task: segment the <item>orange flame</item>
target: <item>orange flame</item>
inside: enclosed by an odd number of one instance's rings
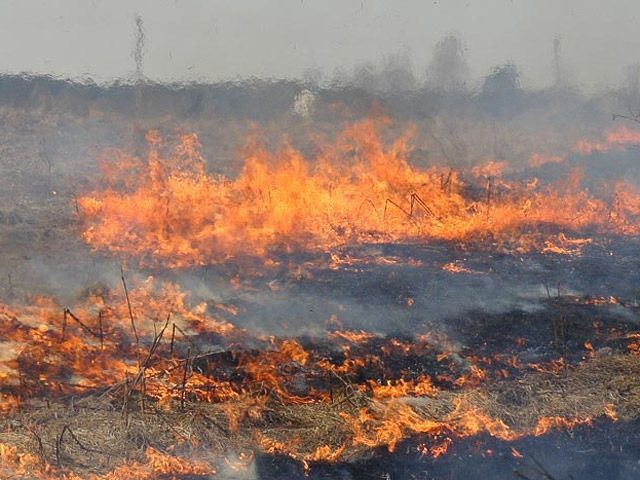
[[[496,180],[505,165],[491,162],[470,172],[412,167],[408,160],[411,150],[408,142],[411,130],[388,146],[380,138],[381,121],[367,120],[348,127],[334,144],[321,144],[315,157],[306,158],[286,141],[274,155],[255,142],[244,148],[244,167],[235,180],[208,174],[196,135],[185,135],[167,159],[157,132],[148,132],[149,154],[145,160],[121,152],[102,167],[105,186],[77,199],[85,222],[84,239],[94,247],[137,258],[143,264],[178,266],[215,263],[239,255],[265,256],[273,250],[320,249],[363,242],[418,241],[440,240],[489,243],[500,248],[573,254],[587,239],[571,239],[568,235],[585,231],[636,235],[639,231],[640,195],[637,189],[622,183],[615,186],[615,204],[580,187],[581,176],[578,170],[554,186]],[[610,137],[611,142],[635,138],[631,133]],[[468,196],[470,186],[485,189],[477,196]],[[557,231],[542,234],[543,228]],[[462,182],[466,174],[472,183]]]

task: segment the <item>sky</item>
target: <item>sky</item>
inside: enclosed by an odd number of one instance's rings
[[[517,64],[525,85],[541,87],[552,83],[553,39],[561,38],[563,67],[572,84],[589,89],[621,85],[628,65],[640,62],[640,1],[634,0],[218,0],[0,0],[0,73],[42,73],[74,78],[90,78],[98,82],[133,78],[135,65],[132,55],[136,14],[144,20],[145,37],[144,76],[159,81],[208,81],[250,78],[299,78],[311,69],[320,70],[327,79],[340,70],[347,73],[366,62],[378,63],[387,55],[403,54],[410,59],[416,76],[423,75],[432,57],[434,45],[446,34],[455,34],[465,42],[470,73],[477,82],[494,66],[510,62]]]

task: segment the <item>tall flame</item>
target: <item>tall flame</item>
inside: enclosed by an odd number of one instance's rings
[[[309,159],[285,140],[275,154],[254,141],[244,149],[244,166],[235,181],[208,173],[196,135],[185,135],[167,158],[161,156],[162,142],[157,132],[148,132],[149,155],[144,160],[122,152],[102,164],[104,185],[78,199],[85,223],[84,239],[95,248],[137,257],[144,264],[179,266],[215,263],[237,255],[263,256],[272,251],[319,250],[361,242],[455,241],[470,244],[476,242],[508,249],[573,252],[569,235],[593,233],[637,234],[639,230],[640,191],[625,182],[603,190],[601,197],[581,186],[581,172],[576,169],[555,184],[542,185],[536,178],[529,182],[509,181],[499,178],[504,165],[492,162],[469,171],[438,168],[419,168],[409,164],[411,129],[390,144],[383,143],[379,130],[389,121],[367,120],[348,126],[335,142],[318,145],[316,154]]]

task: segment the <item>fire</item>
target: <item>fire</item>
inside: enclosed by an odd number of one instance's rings
[[[549,163],[564,163],[566,160],[566,156],[548,155],[537,153],[532,153],[529,159],[528,165],[533,168],[537,168]]]
[[[475,273],[474,271],[467,268],[463,266],[458,262],[451,262],[442,266],[442,269],[451,273]]]
[[[543,435],[554,429],[571,429],[578,425],[587,424],[591,425],[592,419],[588,417],[584,419],[575,419],[571,420],[559,417],[541,417],[539,420],[533,432],[533,435],[538,436]]]
[[[203,417],[240,447],[287,455],[303,463],[342,461],[346,452],[383,447],[393,453],[407,437],[420,436],[422,455],[443,456],[457,439],[485,434],[507,442],[591,423],[598,415],[617,420],[615,404],[603,404],[590,415],[551,411],[523,425],[490,409],[486,383],[521,378],[524,373],[566,373],[572,364],[563,357],[529,365],[517,354],[525,349],[523,337],[513,341],[514,352],[479,355],[459,348],[440,330],[399,339],[362,331],[333,330],[341,325],[337,317],[328,318],[326,336],[298,339],[251,335],[228,321],[240,311],[237,307],[194,299],[176,284],[154,278],[128,278],[123,263],[120,290],[95,289],[73,305],[63,305],[50,298],[32,297],[26,305],[0,305],[0,327],[4,332],[0,352],[0,414],[15,413],[32,399],[52,400],[92,392],[107,396],[125,417],[134,411],[144,416],[150,409],[161,416],[177,411],[190,414],[190,424]],[[321,251],[328,270],[357,269],[373,263],[394,268],[405,260],[377,252],[351,254],[338,250],[352,245],[394,242],[453,242],[461,248],[480,247],[516,254],[532,251],[548,254],[578,255],[594,241],[595,234],[640,235],[640,190],[626,183],[587,188],[577,167],[552,185],[533,178],[514,180],[506,174],[511,164],[490,159],[473,169],[419,168],[410,164],[412,129],[389,144],[383,141],[381,131],[389,120],[367,120],[347,127],[335,142],[319,144],[315,156],[306,156],[285,141],[275,154],[255,142],[244,149],[244,167],[234,180],[209,173],[196,135],[183,135],[177,147],[165,147],[157,132],[149,132],[146,159],[114,151],[115,161],[104,162],[100,186],[78,199],[85,241],[97,250],[107,250],[139,265],[170,268],[212,264],[240,257],[259,257],[269,268],[280,264],[276,252]],[[137,459],[114,466],[110,473],[85,477],[94,480],[173,478],[216,475],[219,463],[195,455],[184,458],[173,451],[146,447]],[[0,443],[0,475],[80,479],[49,460]],[[603,151],[640,140],[640,134],[621,130],[609,133],[602,142],[580,141],[573,152]],[[314,407],[322,413],[309,428],[333,427],[341,433],[332,444],[305,445],[301,434]],[[460,261],[442,260],[435,267],[451,274],[480,274]],[[287,438],[279,437],[265,425],[295,413]],[[170,437],[197,450],[198,440],[172,424]],[[310,262],[290,268],[290,276],[299,282],[311,278]],[[568,157],[535,155],[530,156],[529,167],[562,162]],[[247,468],[254,454],[243,454],[236,460],[224,460],[231,470]],[[620,304],[614,296],[575,301],[594,306]],[[629,333],[627,349],[640,355],[639,335]],[[598,361],[601,351],[585,340],[589,358]],[[403,298],[401,308],[416,307],[413,298]],[[418,260],[407,260],[403,266],[426,267]],[[396,358],[412,360],[393,369]],[[523,456],[513,447],[512,456]]]
[[[433,396],[437,395],[437,390],[433,385],[429,377],[422,376],[415,380],[405,381],[404,379],[400,379],[396,382],[387,381],[386,385],[378,385],[376,382],[370,381],[369,385],[375,396],[379,398],[394,398],[410,396]]]
[[[159,474],[182,475],[205,475],[214,474],[217,472],[211,466],[204,462],[191,459],[190,461],[162,453],[148,446],[146,453],[147,459],[147,466],[152,470],[155,475]]]
[[[171,478],[176,479],[181,476],[210,475],[216,475],[216,469],[206,461],[195,459],[188,460],[160,452],[148,446],[146,450],[146,463],[133,462],[122,466],[105,475],[91,474],[85,477],[79,477],[72,473],[68,473],[60,476],[49,466],[36,457],[30,454],[18,453],[18,448],[10,447],[0,443],[0,472],[3,478],[23,477],[28,478],[37,478],[45,480],[63,478],[68,480],[152,480],[163,478]]]
[[[582,187],[579,168],[555,184],[504,180],[500,176],[505,164],[492,161],[468,171],[437,168],[420,168],[409,165],[411,130],[390,144],[383,143],[380,131],[389,121],[367,120],[347,127],[337,141],[320,144],[314,157],[307,157],[285,141],[275,154],[253,141],[243,150],[244,166],[234,180],[208,173],[196,135],[183,135],[179,144],[167,153],[157,132],[148,133],[148,158],[138,158],[120,151],[103,163],[102,185],[77,200],[85,227],[83,237],[93,247],[136,259],[143,265],[181,266],[211,264],[239,256],[266,256],[275,251],[320,250],[360,243],[446,241],[488,245],[504,250],[520,252],[534,250],[557,253],[574,253],[591,240],[583,235],[594,232],[633,235],[639,234],[640,192],[625,182],[614,185],[615,201],[611,203],[610,187],[602,197]],[[607,137],[613,146],[636,136],[624,132]],[[467,193],[478,188],[476,195]]]
[[[588,350],[590,359],[595,357],[595,350],[593,346],[590,342],[585,342],[584,345],[584,347]]]
[[[253,429],[256,443],[266,452],[280,452],[304,463],[339,461],[344,453],[353,449],[382,447],[394,452],[406,438],[419,434],[429,440],[421,449],[424,455],[442,456],[458,438],[487,434],[505,441],[514,441],[528,435],[543,435],[552,430],[591,424],[592,417],[541,416],[530,426],[512,426],[486,412],[477,387],[489,381],[488,368],[499,372],[511,368],[557,371],[563,367],[518,364],[514,356],[487,358],[467,354],[468,368],[456,373],[453,362],[446,380],[454,390],[445,392],[435,383],[441,380],[425,374],[409,377],[407,372],[384,370],[385,357],[430,354],[435,361],[446,363],[454,353],[442,354],[435,351],[432,342],[452,348],[445,335],[437,332],[421,335],[410,342],[391,338],[378,353],[369,349],[383,338],[364,332],[329,332],[325,338],[341,349],[345,359],[336,364],[294,339],[249,339],[260,349],[239,349],[231,358],[242,379],[215,380],[216,373],[195,370],[193,364],[199,356],[185,350],[189,335],[216,333],[228,346],[241,345],[250,337],[215,317],[205,305],[192,303],[177,286],[148,278],[136,283],[132,278],[128,292],[140,345],[136,343],[124,292],[95,292],[71,309],[63,309],[47,298],[34,299],[34,305],[15,311],[4,305],[0,319],[6,331],[13,331],[11,341],[22,346],[2,364],[5,379],[3,393],[7,412],[21,405],[14,393],[23,397],[51,396],[109,388],[119,402],[145,401],[169,412],[178,405],[196,402],[219,405],[227,435],[238,435],[246,425],[260,425],[272,414],[273,402],[283,408],[323,408],[343,434],[341,445],[317,445],[305,450],[303,440],[292,433],[286,440],[271,437],[268,430]],[[215,474],[219,466],[197,456],[186,459],[171,453],[148,448],[144,460],[117,466],[108,476],[87,476],[91,479],[168,478]],[[59,471],[36,456],[22,453],[14,447],[0,444],[1,472],[35,474],[40,478],[57,478]],[[379,383],[371,380],[356,380],[359,369],[372,366],[399,377]],[[449,395],[452,407],[437,415],[429,413],[430,405],[445,405]],[[613,420],[617,418],[613,404],[605,404],[598,413]],[[183,333],[168,334],[167,312]],[[68,312],[65,334],[61,312]],[[291,385],[299,376],[301,385]]]
[[[4,444],[0,443],[0,473],[3,477],[8,478],[15,476],[25,476],[34,471],[42,471],[41,469],[42,465],[39,459],[34,455],[26,453],[19,453],[17,448],[8,446]],[[43,473],[46,474],[46,466]]]
[[[585,138],[577,142],[572,149],[574,152],[585,155],[589,155],[595,152],[606,152],[612,150],[621,150],[627,145],[631,145],[640,143],[640,132],[632,132],[626,126],[622,126],[617,129],[607,132],[603,140],[593,140]]]
[[[356,344],[365,342],[376,338],[376,335],[371,333],[362,331],[358,332],[344,331],[336,330],[329,335],[330,338],[339,339],[343,339]]]
[[[8,353],[13,351],[15,355],[0,363],[4,386],[20,386],[20,395],[34,395],[43,389],[61,394],[66,394],[107,385],[118,384],[125,378],[144,380],[146,394],[159,399],[179,396],[178,392],[168,387],[167,383],[178,383],[183,368],[176,358],[165,363],[156,361],[151,352],[140,349],[136,341],[142,339],[147,345],[169,320],[182,332],[207,332],[227,336],[231,342],[238,332],[222,319],[205,314],[206,305],[191,306],[186,299],[187,295],[175,285],[163,282],[159,287],[150,276],[138,287],[131,290],[128,295],[132,309],[130,313],[124,294],[115,292],[92,294],[72,309],[64,309],[48,299],[34,299],[34,305],[13,310],[3,304],[0,308],[0,323],[6,331],[13,330]],[[18,404],[16,397],[3,394],[2,409],[15,408]],[[213,386],[210,379],[200,378],[204,393],[206,385]],[[148,356],[146,364],[141,364],[141,358]]]
[[[630,353],[637,356],[640,356],[640,334],[636,333],[632,333],[625,336],[631,340],[628,344],[627,347]]]

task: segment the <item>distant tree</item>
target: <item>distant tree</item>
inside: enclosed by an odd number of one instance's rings
[[[306,88],[315,89],[321,85],[324,80],[324,75],[322,70],[316,67],[312,67],[314,68],[309,68],[304,71],[302,77],[302,81]]]
[[[614,113],[613,120],[620,118],[631,120],[640,124],[640,64],[634,64],[627,67],[626,76],[625,80],[618,94],[618,98],[621,105],[621,113]]]
[[[404,54],[395,54],[384,57],[379,68],[372,63],[368,62],[358,65],[354,70],[352,80],[353,85],[362,89],[369,93],[393,93],[410,91],[416,87],[416,81],[413,72],[410,58]]]
[[[379,76],[382,89],[388,92],[406,92],[414,89],[416,85],[416,81],[413,72],[412,62],[407,54],[393,54],[385,57],[383,61]]]
[[[571,70],[563,59],[562,50],[562,37],[558,35],[554,37],[553,44],[552,77],[553,75],[553,87],[558,91],[562,91],[566,93],[571,90],[570,86],[572,74]]]
[[[375,92],[379,87],[379,76],[376,68],[372,63],[368,62],[356,66],[354,69],[353,78],[352,83],[353,81],[354,86],[361,88],[368,92]]]
[[[627,67],[625,83],[623,89],[624,100],[627,104],[630,110],[633,110],[637,115],[638,113],[640,98],[640,64],[634,64]]]
[[[346,86],[348,83],[349,77],[346,71],[343,67],[336,67],[333,73],[330,84],[332,88],[338,88]]]
[[[465,88],[468,72],[464,45],[462,41],[454,35],[450,34],[443,38],[436,44],[432,61],[427,69],[427,85],[434,90],[445,91],[459,91]]]
[[[563,83],[563,76],[561,60],[561,53],[562,47],[561,40],[561,36],[557,35],[554,39],[553,46],[554,44],[554,53],[553,58],[552,67],[554,86],[557,88],[561,88]]]
[[[131,53],[136,67],[136,81],[140,81],[144,79],[143,68],[143,62],[145,51],[145,44],[146,36],[142,17],[138,13],[134,18],[135,25],[134,38],[135,43]]]
[[[494,67],[489,74],[485,78],[480,94],[479,100],[482,105],[488,112],[497,117],[509,117],[514,115],[522,109],[524,96],[517,68],[513,63],[508,63],[503,65]]]
[[[143,63],[145,51],[145,46],[146,36],[143,19],[138,13],[134,16],[135,27],[133,35],[134,45],[131,54],[135,64],[135,81],[133,94],[134,98],[135,117],[136,121],[132,124],[133,130],[134,143],[136,149],[144,148],[145,144],[144,139],[144,129],[138,124],[138,120],[142,119],[145,93],[145,79],[143,71]]]

